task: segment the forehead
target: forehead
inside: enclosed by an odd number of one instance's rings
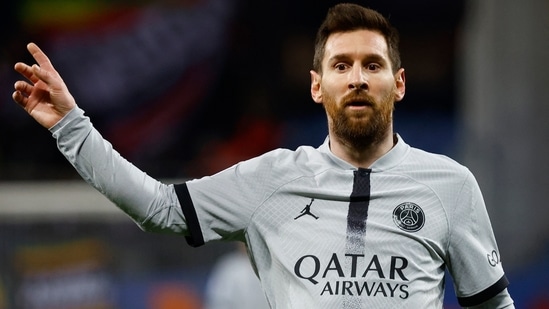
[[[388,48],[386,40],[379,32],[364,29],[346,32],[339,32],[331,34],[326,41],[325,48],[324,60],[330,59],[336,56],[361,57],[368,55],[375,54],[383,58],[388,59]]]

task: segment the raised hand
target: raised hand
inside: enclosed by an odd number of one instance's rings
[[[17,80],[14,85],[15,90],[12,95],[13,100],[25,109],[29,115],[33,117],[38,123],[47,128],[51,128],[55,124],[76,106],[76,102],[59,74],[55,69],[46,54],[34,43],[29,43],[26,47],[38,64],[29,65],[21,62],[15,64],[14,69],[28,80]]]

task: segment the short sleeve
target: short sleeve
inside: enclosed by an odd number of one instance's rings
[[[455,291],[461,306],[471,306],[479,304],[493,297],[505,289],[509,283],[504,273],[501,258],[488,214],[481,191],[476,180],[469,171],[467,176],[460,190],[457,202],[450,216],[450,235],[448,265],[449,271],[453,278]]]

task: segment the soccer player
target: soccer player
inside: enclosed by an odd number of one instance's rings
[[[373,10],[352,4],[339,4],[330,9],[317,34],[310,90],[313,101],[323,106],[327,115],[328,133],[324,143],[318,147],[302,146],[295,150],[277,149],[239,163],[214,175],[177,184],[165,184],[152,178],[121,157],[93,126],[90,120],[79,107],[47,56],[32,42],[27,47],[38,64],[16,63],[14,69],[28,80],[15,82],[13,97],[36,121],[50,130],[57,141],[58,147],[83,178],[122,209],[144,230],[184,234],[189,244],[197,246],[216,240],[233,240],[245,243],[271,308],[443,308],[445,268],[449,270],[459,302],[465,308],[514,308],[497,245],[479,186],[468,169],[447,157],[426,152],[408,145],[392,128],[392,115],[395,102],[402,100],[405,93],[405,74],[400,62],[397,32],[382,15]]]

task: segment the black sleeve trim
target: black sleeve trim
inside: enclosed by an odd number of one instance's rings
[[[186,183],[174,185],[175,191],[182,209],[186,222],[188,229],[189,235],[185,237],[188,244],[193,247],[198,247],[204,245],[204,239],[201,231],[200,226],[197,215],[188,190]]]
[[[474,295],[466,297],[458,297],[458,303],[463,307],[469,307],[478,305],[490,299],[495,296],[506,288],[510,283],[504,274],[498,281],[491,286],[484,290]]]

